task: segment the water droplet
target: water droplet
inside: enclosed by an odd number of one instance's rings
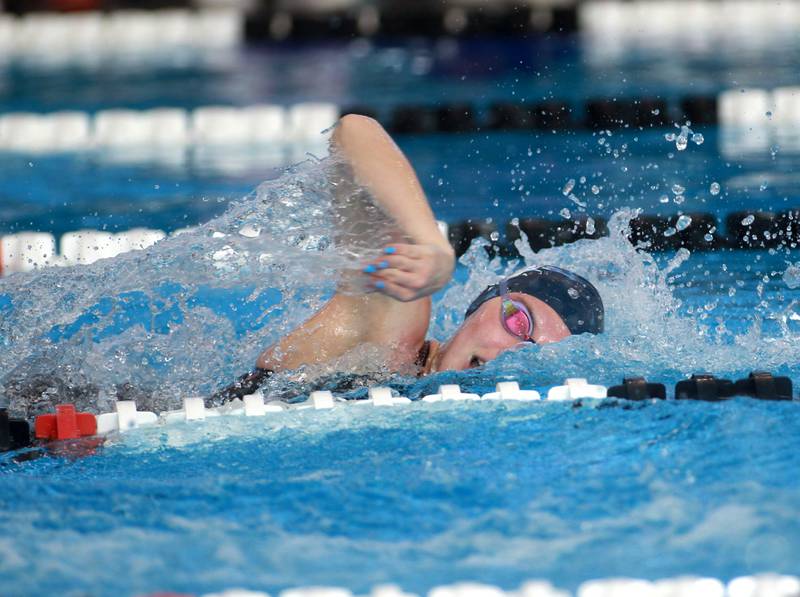
[[[689,215],[681,215],[678,219],[675,225],[676,231],[684,231],[687,227],[691,225],[692,219]]]
[[[587,179],[586,178],[585,176],[581,176],[579,180],[580,184],[585,184]]]
[[[684,202],[685,198],[683,195],[678,195],[674,197],[673,201],[676,205],[680,205]]]
[[[676,136],[674,133],[670,132],[671,133],[666,133],[664,136],[665,140],[669,142],[674,142],[676,138]]]
[[[719,194],[721,189],[720,185],[716,182],[712,182],[709,189],[710,194],[715,196]]]
[[[706,233],[703,238],[707,242],[712,242],[714,238],[712,234],[710,233]]]
[[[574,288],[571,287],[567,289],[568,296],[569,295],[572,299],[576,299],[579,298],[579,291]]]
[[[678,184],[673,184],[671,188],[672,188],[672,192],[676,195],[680,195],[684,193],[686,188]]]
[[[592,217],[588,218],[587,217],[586,226],[586,230],[587,234],[592,235],[594,234],[596,229],[595,226],[595,222]]]
[[[574,194],[570,193],[569,195],[569,199],[574,203],[580,207],[583,208],[587,207],[587,203],[582,201],[576,196]]]
[[[680,151],[681,151],[685,150],[688,144],[688,138],[682,135],[679,135],[676,140],[676,148]]]
[[[498,241],[500,237],[499,233],[498,231],[494,231],[490,233],[490,240],[492,240],[494,242]]]
[[[670,237],[676,234],[676,229],[672,227],[669,227],[664,231],[663,236],[666,237]]]
[[[766,181],[765,181],[761,183],[759,187],[759,190],[762,191],[766,190],[768,187],[768,185]]]
[[[749,226],[750,225],[754,222],[755,218],[753,214],[750,214],[741,220],[741,225],[745,226]]]
[[[444,182],[442,178],[439,178],[437,181],[437,185],[439,186],[443,186]]]
[[[562,194],[565,196],[569,195],[573,189],[576,183],[575,179],[569,179],[566,183],[562,189]]]
[[[698,145],[698,146],[703,144],[704,140],[704,136],[700,133],[694,133],[691,137],[691,141]]]
[[[654,115],[659,115],[660,113],[660,109],[656,108],[651,111],[651,113]]]
[[[600,137],[598,140],[598,144],[603,145],[605,144],[606,140],[604,137]]]
[[[249,238],[255,238],[259,236],[261,232],[261,227],[251,224],[245,224],[239,231],[239,235]]]
[[[789,265],[784,273],[782,278],[784,282],[788,288],[793,289],[800,287],[800,262]]]
[[[660,196],[659,201],[661,203],[668,203],[669,201],[669,196],[665,194]]]
[[[595,185],[594,184],[591,188],[591,190],[592,194],[596,195],[599,194],[600,190],[601,190],[599,186]]]
[[[567,208],[563,208],[559,213],[564,219],[568,219],[571,217],[571,213],[569,209]]]

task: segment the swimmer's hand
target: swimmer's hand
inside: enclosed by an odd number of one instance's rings
[[[371,285],[375,290],[400,301],[409,302],[432,294],[446,285],[452,276],[455,262],[454,250],[449,245],[443,246],[439,244],[406,244],[398,243],[385,248],[383,257],[367,265],[362,271],[370,277]]]

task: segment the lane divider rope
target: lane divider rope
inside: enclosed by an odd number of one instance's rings
[[[710,53],[718,54],[721,49],[754,49],[767,46],[776,47],[783,41],[795,41],[797,29],[800,25],[800,3],[790,0],[779,2],[751,2],[735,0],[658,0],[589,0],[578,5],[578,28],[587,40],[589,60],[602,61],[625,59],[633,48],[665,51],[674,48],[694,54]]]
[[[320,133],[328,129],[344,114],[361,114],[378,118],[394,134],[462,133],[483,130],[537,131],[570,130],[582,127],[598,130],[625,128],[638,129],[665,127],[691,122],[693,126],[718,124],[729,133],[720,140],[723,152],[751,152],[764,148],[762,141],[780,141],[783,152],[800,151],[798,139],[800,124],[800,86],[771,89],[739,89],[723,91],[717,96],[687,96],[676,104],[657,97],[589,98],[583,105],[583,118],[578,112],[578,107],[562,101],[526,102],[495,102],[486,107],[465,103],[434,105],[400,105],[383,114],[367,106],[342,107],[327,102],[309,102],[288,106],[264,104],[240,107],[226,106],[203,106],[190,111],[180,108],[162,107],[148,110],[110,109],[94,113],[67,111],[48,113],[6,113],[0,117],[0,151],[39,153],[101,149],[126,150],[148,148],[156,159],[160,150],[191,147],[225,147],[325,141]],[[673,135],[680,142],[681,134]]]
[[[190,111],[180,108],[163,107],[146,110],[110,109],[92,113],[73,111],[45,113],[11,112],[0,116],[0,151],[27,153],[42,153],[99,149],[114,150],[124,156],[124,151],[149,149],[155,158],[160,151],[191,146],[211,147],[246,146],[255,144],[296,143],[324,139],[321,133],[332,126],[341,114],[337,105],[321,102],[307,102],[286,107],[278,105],[254,105],[242,107],[222,106],[203,106]]]
[[[78,412],[73,404],[57,404],[55,414],[37,415],[34,425],[34,438],[23,437],[28,422],[9,418],[6,409],[0,409],[0,451],[14,450],[30,445],[32,439],[50,441],[74,440],[85,437],[97,436],[160,424],[165,425],[203,420],[225,416],[261,417],[286,411],[329,410],[345,406],[395,407],[413,403],[409,398],[394,395],[389,387],[370,387],[367,399],[353,400],[337,398],[329,391],[313,391],[305,401],[291,404],[280,401],[268,401],[260,391],[217,407],[207,407],[202,397],[185,397],[182,408],[157,414],[146,411],[138,411],[134,401],[117,401],[115,412],[96,415]],[[625,378],[622,384],[608,388],[602,385],[590,384],[583,378],[568,378],[563,385],[550,387],[544,401],[538,391],[520,389],[518,382],[508,381],[496,383],[495,391],[482,394],[463,392],[458,384],[442,384],[436,393],[423,396],[418,402],[424,403],[489,401],[550,402],[593,400],[616,398],[638,401],[667,399],[664,384],[650,383],[640,377]],[[789,377],[774,377],[769,372],[753,371],[747,378],[734,381],[718,378],[709,374],[694,374],[690,379],[677,381],[673,398],[680,400],[722,401],[739,396],[771,401],[794,401],[793,386]]]
[[[797,248],[800,243],[800,207],[780,212],[748,211],[732,211],[725,218],[725,234],[721,230],[717,218],[711,214],[693,213],[664,216],[639,215],[631,221],[629,239],[635,245],[640,245],[650,251],[671,251],[683,248],[693,251]],[[0,237],[0,275],[30,271],[44,267],[89,264],[130,251],[148,248],[168,235],[164,231],[141,228],[115,233],[95,230],[82,230],[63,234],[58,244],[60,251],[56,251],[56,237],[46,232],[21,232]],[[453,246],[457,256],[463,255],[475,239],[482,238],[490,243],[489,251],[508,257],[519,256],[515,244],[520,238],[520,232],[525,232],[531,249],[536,251],[585,239],[595,239],[609,235],[606,220],[600,217],[578,216],[570,219],[552,220],[536,218],[515,218],[505,226],[505,238],[500,238],[497,224],[492,220],[467,220],[450,224],[438,220],[439,229]],[[214,262],[221,268],[231,252],[224,248],[214,254]],[[243,236],[256,237],[261,232],[243,228],[240,232]],[[179,234],[188,229],[180,229],[171,234]],[[223,233],[215,233],[216,237],[225,238]]]
[[[241,11],[233,9],[212,8],[197,10],[172,9],[156,10],[119,10],[108,12],[89,11],[69,13],[33,12],[20,16],[0,13],[0,55],[3,60],[32,60],[49,65],[60,65],[75,62],[93,65],[105,58],[121,57],[129,59],[140,54],[162,57],[183,49],[195,52],[202,50],[216,51],[236,47],[243,41],[245,16]]]
[[[652,580],[625,578],[594,579],[580,583],[574,597],[797,597],[800,593],[800,577],[771,573],[765,573],[749,576],[738,576],[725,583],[713,577],[685,576]],[[573,593],[556,587],[545,579],[527,580],[516,590],[506,591],[494,585],[466,582],[437,586],[427,591],[427,597],[572,597]],[[354,597],[350,590],[334,587],[317,586],[313,587],[288,589],[279,593],[277,597]],[[369,593],[367,597],[419,597],[394,585],[375,586]],[[202,597],[271,597],[268,593],[243,589],[230,589],[225,591],[206,594]]]

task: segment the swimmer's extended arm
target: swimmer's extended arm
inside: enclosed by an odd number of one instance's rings
[[[345,157],[352,169],[357,183],[369,190],[373,198],[394,221],[405,236],[412,240],[413,244],[395,243],[392,247],[394,253],[384,257],[373,264],[377,270],[371,274],[373,285],[382,281],[383,287],[377,286],[381,292],[398,300],[411,301],[432,294],[448,283],[454,267],[454,255],[452,247],[440,232],[424,192],[410,163],[381,125],[371,118],[355,115],[347,115],[341,119],[333,135],[333,150]],[[382,260],[388,267],[380,268]]]
[[[427,333],[431,307],[430,295],[448,283],[454,267],[454,252],[439,230],[427,200],[411,165],[391,138],[377,122],[366,117],[350,115],[342,118],[333,135],[333,149],[347,160],[359,185],[364,186],[385,212],[392,217],[401,233],[414,244],[394,244],[395,252],[383,258],[388,266],[369,274],[378,292],[359,295],[338,293],[317,313],[298,328],[262,353],[257,362],[258,367],[279,371],[330,361],[365,343],[371,343],[389,348],[396,366],[413,363]]]

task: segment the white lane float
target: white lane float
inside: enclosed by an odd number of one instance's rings
[[[310,587],[284,590],[279,595],[279,597],[354,597],[350,590],[339,588],[318,586],[316,587]]]
[[[541,395],[536,390],[521,390],[518,383],[515,381],[497,382],[495,392],[491,392],[483,395],[483,400],[500,400],[523,401],[532,401],[541,400]]]
[[[335,104],[329,103],[316,102],[314,103],[303,103],[292,106],[289,110],[288,117],[287,138],[293,140],[314,140],[320,138],[324,132],[331,128],[338,121],[340,110]]]
[[[221,415],[216,409],[205,409],[204,399],[199,397],[191,397],[183,399],[183,408],[178,410],[171,411],[167,411],[160,413],[159,418],[164,423],[173,423],[204,420],[207,418],[217,417]]]
[[[166,233],[161,230],[142,228],[136,228],[114,234],[109,232],[89,229],[64,233],[58,243],[60,252],[55,251],[56,241],[54,236],[48,233],[36,232],[23,232],[0,236],[0,275],[27,271],[55,265],[69,265],[90,264],[102,259],[111,258],[126,252],[148,248],[166,237]],[[245,224],[238,234],[248,238],[257,238],[261,232],[260,228]],[[172,231],[171,237],[193,231],[193,227]],[[214,238],[225,238],[224,233],[214,232]],[[439,221],[440,228],[447,225]],[[220,257],[227,255],[224,250]]]
[[[459,384],[446,384],[444,385],[440,385],[438,393],[424,396],[421,401],[428,402],[453,401],[478,400],[482,399],[479,395],[471,393],[462,393]]]
[[[744,576],[735,578],[727,584],[727,597],[797,597],[800,593],[800,579],[794,576],[774,574],[761,574],[753,576]]]
[[[59,261],[55,251],[55,239],[50,233],[24,232],[0,237],[0,275],[8,274],[16,272],[25,272],[57,264]]]
[[[158,417],[155,413],[146,411],[137,411],[136,406],[134,401],[118,401],[116,404],[116,412],[102,414],[97,416],[97,435],[104,435],[115,431],[124,432],[136,428],[147,426],[154,425],[158,422]]]
[[[653,581],[625,578],[596,579],[585,582],[577,589],[576,597],[796,597],[800,592],[800,581],[797,577],[772,574],[740,577],[731,581],[726,588],[722,582],[714,578],[681,577],[661,579]],[[571,592],[554,587],[550,582],[543,580],[529,580],[516,590],[507,591],[493,585],[467,582],[432,587],[426,597],[572,597]],[[310,586],[283,590],[278,597],[352,597],[352,593],[346,589]],[[420,597],[394,585],[379,585],[370,590],[369,597]],[[206,594],[202,597],[271,597],[266,593],[234,588],[222,592]]]
[[[578,587],[577,597],[659,597],[658,589],[652,582],[638,579],[622,578],[613,578],[609,579],[586,581]]]
[[[245,15],[241,10],[218,7],[198,10],[171,9],[159,10],[119,10],[108,12],[89,11],[78,13],[32,12],[21,17],[0,14],[0,48],[8,58],[32,60],[46,65],[89,62],[93,63],[107,58],[122,57],[132,60],[182,49],[203,50],[218,50],[236,47],[242,40]]]
[[[668,579],[662,579],[654,582],[659,597],[725,597],[725,585],[719,580],[715,578],[703,577],[693,577],[687,576]]]
[[[375,406],[391,406],[403,404],[410,404],[412,401],[406,397],[398,396],[393,396],[390,388],[386,387],[371,387],[368,391],[368,400],[364,403],[370,403]]]
[[[607,397],[607,387],[600,385],[593,385],[588,383],[586,379],[582,378],[572,378],[565,380],[564,385],[551,387],[547,395],[547,399],[551,401],[567,401],[587,398],[590,399],[601,399]]]

